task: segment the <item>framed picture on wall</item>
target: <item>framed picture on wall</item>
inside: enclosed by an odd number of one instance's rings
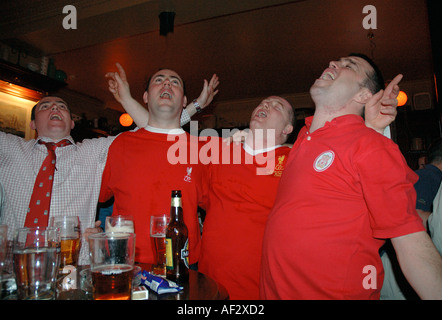
[[[35,138],[35,131],[30,129],[31,113],[32,108],[41,97],[40,93],[32,90],[11,84],[1,81],[0,82],[0,131],[1,131],[19,136],[27,140]]]

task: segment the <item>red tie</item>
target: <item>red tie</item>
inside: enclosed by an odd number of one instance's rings
[[[48,150],[48,154],[43,162],[36,179],[27,214],[24,227],[37,227],[48,226],[48,222],[50,207],[53,180],[55,169],[56,158],[55,151],[56,147],[62,147],[71,144],[70,140],[65,139],[56,143],[50,142],[46,142],[39,140],[38,143],[45,144]]]

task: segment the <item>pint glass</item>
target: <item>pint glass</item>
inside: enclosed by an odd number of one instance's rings
[[[17,291],[17,296],[19,300],[51,300],[55,299],[56,280],[58,272],[60,256],[60,232],[58,228],[49,227],[47,228],[40,228],[22,228],[17,230],[13,243],[13,258],[14,272],[16,277]]]
[[[165,238],[167,226],[170,220],[169,215],[163,214],[159,215],[151,216],[150,232],[150,236],[152,241],[152,247],[154,251],[155,262],[152,267],[152,272],[154,275],[166,277],[166,251]]]
[[[115,216],[108,216],[106,217],[105,226],[105,231],[108,232],[123,232],[134,233],[134,226],[133,217],[128,215],[117,215]]]
[[[78,216],[54,216],[56,217],[51,217],[50,226],[59,228],[61,236],[61,251],[60,268],[62,271],[65,266],[70,265],[77,267],[79,254],[80,250],[81,236],[80,229],[80,221]]]
[[[130,300],[131,296],[135,249],[135,233],[125,233],[107,232],[95,234],[89,236],[89,241],[91,261],[92,287],[93,298],[96,300]]]

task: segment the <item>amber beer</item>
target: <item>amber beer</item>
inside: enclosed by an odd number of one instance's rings
[[[188,266],[189,268],[188,259],[188,230],[184,222],[183,215],[181,190],[172,190],[170,220],[166,233],[166,279],[179,283],[188,279]]]
[[[80,239],[78,238],[61,238],[61,254],[60,267],[63,268],[64,266],[71,265],[77,266],[78,259],[79,255],[80,243]]]
[[[89,235],[90,258],[93,298],[97,300],[131,300],[131,295],[134,263],[135,249],[135,241],[136,235],[133,233],[125,233],[106,232]]]
[[[153,270],[152,270],[155,275],[159,275],[164,276],[166,275],[166,242],[165,237],[160,235],[160,236],[151,235],[151,238],[154,244],[154,247],[156,255],[156,263],[153,267]]]
[[[133,267],[130,265],[104,265],[92,271],[93,294],[94,300],[130,300],[131,296],[133,272]]]

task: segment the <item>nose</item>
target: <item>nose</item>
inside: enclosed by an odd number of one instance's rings
[[[51,107],[52,110],[59,109],[58,105],[55,103],[53,103]]]
[[[338,62],[336,61],[330,61],[329,66],[331,68],[336,68],[334,69],[338,68]]]
[[[164,80],[163,85],[164,86],[169,86],[170,88],[171,84],[170,79],[168,78]]]

